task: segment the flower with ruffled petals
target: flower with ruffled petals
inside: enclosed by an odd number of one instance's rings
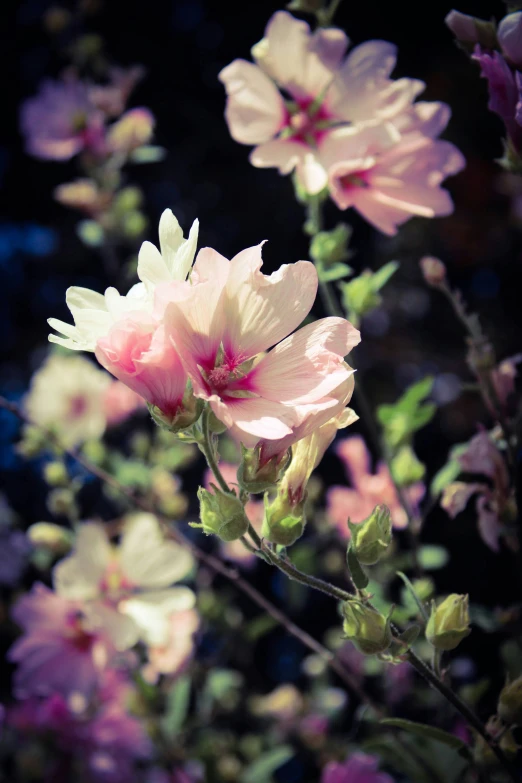
[[[321,779],[321,783],[394,783],[392,778],[387,774],[378,771],[379,762],[377,758],[358,752],[351,754],[345,763],[331,762],[324,768]]]
[[[337,447],[337,452],[343,462],[352,487],[332,486],[327,493],[327,510],[329,519],[334,523],[343,538],[350,537],[347,522],[349,517],[353,523],[360,522],[371,515],[376,505],[383,503],[389,508],[393,526],[400,529],[406,527],[408,520],[400,501],[388,469],[384,463],[379,463],[374,474],[370,468],[370,455],[362,437],[355,435],[341,441]],[[424,496],[425,486],[420,482],[404,490],[412,504],[416,506]]]
[[[15,692],[20,699],[32,695],[43,695],[57,692],[65,695],[75,692],[89,695],[99,682],[101,674],[107,664],[114,649],[109,637],[85,608],[82,600],[71,600],[56,594],[41,584],[36,584],[30,593],[19,599],[13,610],[13,619],[23,628],[24,633],[10,649],[9,659],[19,665],[15,674]]]
[[[466,482],[462,481],[454,481],[445,487],[440,504],[452,519],[462,512],[473,495],[477,495],[476,502],[479,532],[486,545],[495,552],[500,548],[499,540],[505,525],[516,518],[516,505],[510,489],[509,477],[505,461],[497,446],[487,432],[481,432],[472,438],[464,452],[458,457],[463,473],[485,476],[490,480],[490,484],[483,481]]]
[[[229,261],[211,249],[204,249],[198,254],[191,277],[192,285],[182,290],[176,285],[157,291],[156,304],[164,313],[165,328],[175,345],[191,381],[195,396],[208,402],[215,414],[247,448],[255,445],[261,439],[276,441],[294,434],[312,414],[329,411],[328,420],[345,406],[333,394],[340,386],[353,386],[353,371],[344,361],[344,357],[360,340],[359,332],[344,318],[326,318],[304,327],[287,337],[311,310],[318,284],[317,272],[311,262],[301,261],[284,266],[268,277],[261,273],[261,245],[243,251]],[[276,346],[258,361],[257,356],[271,347]]]
[[[192,609],[195,596],[189,588],[170,585],[186,576],[193,564],[191,555],[174,542],[164,540],[158,521],[153,515],[142,513],[129,518],[124,527],[120,544],[117,548],[112,546],[102,525],[88,522],[79,529],[73,553],[55,566],[53,576],[56,593],[61,597],[85,602],[91,617],[95,618],[99,626],[104,628],[118,650],[128,649],[141,640],[151,646],[164,645],[169,637],[169,617],[173,612]]]
[[[103,407],[103,400],[111,381],[110,377],[98,368],[90,361],[80,356],[65,356],[53,353],[32,376],[29,392],[24,400],[24,408],[32,423],[54,430],[66,446],[74,446],[103,435],[106,427],[106,419]]]
[[[324,142],[340,125],[371,124],[389,119],[407,107],[423,88],[423,83],[412,79],[401,79],[394,81],[389,78],[396,61],[396,48],[385,41],[370,41],[357,47],[343,60],[349,41],[342,31],[335,28],[319,29],[312,33],[305,22],[296,19],[285,11],[274,13],[267,26],[264,39],[251,50],[256,64],[243,60],[236,60],[222,70],[219,76],[227,91],[226,119],[232,136],[239,143],[256,145],[249,159],[255,167],[276,167],[284,175],[295,169],[300,185],[309,193],[318,193],[327,185],[327,175],[321,159],[321,149]],[[280,89],[291,98],[286,102]]]
[[[38,158],[54,160],[68,160],[83,150],[99,151],[103,147],[104,131],[104,114],[91,102],[87,85],[75,79],[65,79],[61,81],[46,80],[42,85],[39,94],[24,103],[21,110],[21,129],[26,138],[26,148],[28,153]]]
[[[455,174],[465,166],[465,159],[452,143],[435,139],[419,130],[419,126],[426,126],[428,122],[419,122],[417,117],[405,116],[406,133],[392,137],[387,126],[370,127],[356,132],[340,132],[324,144],[323,159],[328,169],[330,195],[340,209],[354,208],[369,222],[385,234],[392,235],[397,234],[397,228],[413,216],[432,217],[450,215],[453,211],[453,203],[448,192],[440,187],[445,177]]]

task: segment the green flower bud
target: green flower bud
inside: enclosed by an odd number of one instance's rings
[[[352,231],[351,227],[344,223],[340,223],[331,231],[321,231],[313,237],[310,247],[310,254],[314,262],[328,266],[346,260],[349,256],[348,245]]]
[[[522,676],[520,676],[512,682],[506,683],[499,696],[497,711],[498,715],[506,724],[510,725],[522,723]]]
[[[280,492],[274,501],[269,505],[265,494],[265,516],[262,528],[262,536],[272,542],[284,546],[290,546],[302,536],[306,522],[304,511],[305,499],[294,505],[290,502],[287,493]]]
[[[195,397],[189,384],[182,400],[182,404],[174,415],[163,413],[157,406],[147,403],[148,408],[152,418],[159,427],[173,433],[179,433],[191,427],[199,418],[203,409],[203,401]]]
[[[69,481],[69,477],[65,465],[59,461],[55,461],[45,464],[43,472],[45,481],[48,485],[56,487],[68,485]]]
[[[367,605],[355,600],[351,600],[344,603],[342,610],[344,618],[343,628],[346,638],[350,640],[359,651],[367,655],[372,655],[385,652],[390,646],[392,642],[392,635],[390,627],[390,618],[386,617]]]
[[[241,538],[248,531],[249,521],[245,513],[243,505],[237,496],[231,493],[225,493],[214,487],[214,493],[200,487],[198,491],[198,498],[200,502],[200,523],[191,523],[192,527],[201,528],[206,535],[215,534],[223,541],[228,542]]]
[[[406,487],[421,480],[425,474],[425,467],[417,458],[412,448],[408,445],[403,445],[391,461],[391,471],[394,479],[400,487]]]
[[[447,651],[456,648],[461,641],[470,634],[471,630],[469,626],[470,621],[468,604],[469,600],[469,595],[451,594],[437,607],[433,600],[430,617],[426,627],[426,638],[437,649]]]
[[[369,517],[359,524],[353,524],[349,519],[348,524],[351,534],[351,546],[359,562],[364,565],[373,565],[382,557],[390,545],[392,537],[392,527],[390,511],[386,505],[377,505]]]
[[[237,475],[240,486],[245,490],[252,494],[260,494],[272,488],[278,483],[290,461],[291,453],[289,449],[282,454],[275,455],[266,462],[261,465],[261,451],[259,447],[252,449],[247,449],[241,444],[242,458]]]

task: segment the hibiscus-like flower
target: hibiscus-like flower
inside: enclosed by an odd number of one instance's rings
[[[353,487],[332,486],[327,493],[327,515],[335,524],[340,534],[346,539],[349,535],[347,521],[349,517],[353,523],[361,522],[372,513],[376,505],[383,503],[390,509],[393,526],[400,529],[406,527],[408,519],[399,499],[388,469],[382,462],[377,465],[375,473],[371,471],[370,455],[362,437],[355,435],[341,441],[337,447],[337,453],[343,461],[347,475]],[[424,484],[419,482],[404,490],[413,506],[419,503],[425,492]]]
[[[159,646],[167,643],[170,631],[170,617],[175,612],[183,612],[193,607],[195,598],[190,588],[170,585],[187,575],[193,564],[191,555],[174,542],[164,540],[157,518],[150,514],[140,513],[127,519],[118,548],[112,546],[102,525],[94,523],[86,523],[79,529],[73,553],[55,566],[53,578],[56,592],[61,598],[84,602],[88,615],[97,626],[104,629],[117,650],[127,650],[141,640],[148,645]]]
[[[296,19],[285,11],[274,13],[267,26],[264,39],[251,50],[256,64],[243,60],[235,60],[218,75],[226,88],[228,96],[226,118],[232,137],[240,143],[257,145],[249,157],[255,167],[276,167],[284,175],[295,169],[300,185],[309,193],[318,193],[327,185],[327,174],[322,159],[322,145],[341,126],[360,126],[389,120],[407,107],[425,86],[421,81],[406,78],[393,81],[389,77],[396,60],[396,47],[384,41],[369,41],[353,49],[347,58],[343,59],[349,42],[345,34],[337,28],[319,29],[312,34],[307,23]]]

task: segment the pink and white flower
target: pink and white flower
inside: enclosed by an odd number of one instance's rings
[[[408,522],[406,514],[399,499],[388,469],[383,462],[378,463],[375,474],[371,470],[370,455],[362,437],[357,435],[341,440],[337,447],[337,453],[343,461],[347,475],[353,487],[333,486],[327,492],[327,508],[328,518],[335,524],[342,538],[350,537],[347,522],[349,517],[353,523],[361,522],[372,513],[376,505],[384,502],[390,510],[393,526],[398,529],[405,528]],[[425,487],[419,482],[404,490],[413,506],[417,506],[424,495]]]
[[[155,683],[161,674],[171,676],[180,674],[186,667],[193,655],[195,647],[194,637],[199,627],[199,615],[193,608],[172,613],[168,619],[169,633],[167,640],[162,644],[149,646],[147,651],[148,655],[148,662],[142,670],[142,674],[148,682]]]
[[[88,615],[99,628],[103,628],[118,651],[129,649],[141,640],[148,645],[157,646],[166,644],[169,638],[169,624],[172,613],[192,609],[196,597],[188,587],[170,585],[186,576],[193,566],[192,556],[174,542],[164,540],[158,521],[153,515],[141,513],[129,517],[125,523],[119,547],[112,546],[102,525],[94,523],[86,523],[80,528],[73,553],[55,566],[53,576],[56,593],[62,598],[84,602]]]
[[[18,698],[56,693],[66,696],[72,693],[90,695],[100,681],[101,675],[115,650],[108,634],[99,625],[81,600],[72,600],[56,594],[41,584],[35,584],[30,592],[18,600],[13,610],[13,618],[25,632],[14,644],[8,653],[9,660],[18,664],[14,679],[14,690]]]
[[[166,332],[173,341],[191,381],[195,396],[207,401],[216,416],[248,447],[254,446],[262,439],[276,441],[297,434],[302,438],[304,425],[308,418],[320,413],[330,419],[344,408],[353,388],[353,371],[344,361],[344,357],[360,340],[359,332],[344,318],[326,318],[307,326],[286,338],[301,322],[311,309],[318,285],[317,271],[310,262],[302,261],[284,266],[268,277],[261,273],[261,245],[243,251],[229,261],[211,249],[204,249],[198,254],[191,279],[192,285],[185,288],[174,284],[157,292],[156,305],[163,312]],[[346,387],[347,392],[340,401],[335,395],[336,390]],[[274,349],[258,360],[258,356],[275,345]]]
[[[249,158],[255,167],[276,167],[284,175],[295,169],[300,185],[309,193],[318,193],[327,185],[327,175],[322,160],[322,145],[340,126],[373,124],[388,120],[406,108],[424,87],[422,82],[410,79],[390,80],[390,74],[396,62],[396,49],[392,44],[382,41],[370,41],[357,47],[343,60],[349,41],[342,31],[335,28],[319,29],[312,33],[306,23],[296,19],[285,11],[274,13],[267,26],[264,39],[251,50],[256,64],[243,60],[235,60],[218,74],[228,93],[226,118],[232,138],[241,143],[256,145]],[[280,90],[290,97],[290,101],[285,100]]]

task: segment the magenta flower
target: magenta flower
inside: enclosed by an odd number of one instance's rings
[[[396,61],[396,48],[385,41],[370,41],[357,47],[343,60],[349,40],[341,30],[334,28],[317,30],[312,34],[307,23],[296,19],[285,11],[274,13],[267,26],[264,39],[251,50],[256,64],[243,60],[235,60],[218,75],[228,92],[226,118],[232,138],[241,143],[256,145],[249,159],[255,167],[276,167],[284,175],[295,169],[300,185],[309,193],[317,193],[327,185],[326,171],[321,159],[321,147],[340,125],[371,124],[389,119],[407,107],[424,87],[423,83],[413,79],[401,79],[394,81],[389,78]],[[280,87],[291,100],[285,101]]]
[[[378,759],[359,752],[355,752],[343,763],[331,762],[324,768],[321,779],[321,783],[394,783],[393,779],[387,774],[378,771]]]
[[[518,72],[513,72],[503,56],[497,52],[484,52],[477,44],[473,57],[480,65],[482,76],[487,79],[489,96],[488,108],[503,120],[508,136],[516,150],[522,150],[522,103],[520,97],[520,93],[522,85],[520,81],[522,77]]]
[[[68,160],[85,149],[97,153],[103,148],[104,132],[104,114],[90,101],[88,86],[72,77],[61,81],[45,80],[38,95],[25,101],[21,109],[20,121],[22,132],[26,139],[26,149],[29,154],[39,158],[53,160]]]
[[[198,253],[191,277],[192,285],[183,288],[176,283],[156,292],[156,306],[165,311],[165,329],[175,345],[191,381],[195,396],[207,401],[215,414],[242,443],[254,447],[259,440],[277,441],[291,435],[303,436],[302,427],[307,418],[320,412],[327,421],[343,409],[353,390],[353,371],[344,361],[344,357],[360,340],[359,332],[343,318],[326,318],[304,327],[287,338],[311,310],[318,284],[317,273],[311,262],[301,261],[284,266],[268,277],[261,273],[261,245],[243,251],[229,261],[210,248]],[[268,350],[272,346],[276,347],[256,363],[256,356]],[[334,395],[340,389],[346,389],[340,400]],[[315,427],[325,422],[316,420]]]
[[[503,531],[504,523],[512,516],[513,502],[508,473],[504,458],[496,445],[487,432],[480,432],[471,439],[465,452],[459,456],[462,472],[487,477],[491,483],[480,481],[469,482],[455,481],[445,487],[440,504],[452,519],[462,512],[473,495],[477,495],[476,502],[479,533],[486,545],[494,551],[499,551],[499,539]]]
[[[85,611],[84,605],[79,601],[68,600],[57,595],[42,584],[36,584],[30,593],[19,599],[13,610],[13,618],[25,631],[9,650],[9,659],[18,664],[14,682],[15,693],[20,699],[32,695],[43,695],[55,692],[65,695],[75,692],[90,694],[99,682],[101,674],[114,650],[106,634],[96,625]]]
[[[408,522],[406,514],[399,499],[388,469],[383,462],[378,464],[374,474],[370,467],[370,455],[362,437],[357,434],[339,442],[336,449],[338,454],[344,463],[347,476],[353,487],[332,486],[327,492],[327,508],[328,516],[337,527],[340,534],[344,539],[349,537],[347,522],[349,517],[353,523],[361,522],[372,513],[376,505],[383,503],[390,509],[393,526],[400,529],[406,527]],[[424,496],[425,486],[419,482],[404,490],[415,507]]]

